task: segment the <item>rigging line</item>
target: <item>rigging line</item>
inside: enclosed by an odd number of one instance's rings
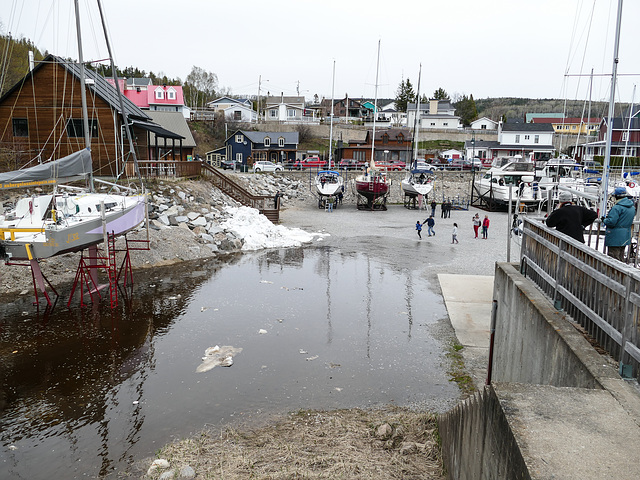
[[[567,74],[569,70],[570,60],[572,55],[572,51],[573,45],[575,39],[578,26],[579,13],[580,13],[582,2],[576,2],[576,11],[574,15],[574,20],[571,37],[567,57],[565,68],[565,74]]]
[[[595,8],[595,0],[593,2],[587,30],[587,33],[584,47],[582,59],[579,71],[582,75],[583,72],[584,64],[588,49],[589,41],[593,19]],[[580,81],[581,77],[578,77],[579,79],[576,86],[576,92],[575,97],[577,100],[578,93],[580,86]]]

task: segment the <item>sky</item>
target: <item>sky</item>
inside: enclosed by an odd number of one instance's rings
[[[407,0],[403,2],[350,0],[297,1],[285,0],[245,0],[241,2],[206,0],[138,0],[102,0],[116,64],[121,68],[130,66],[184,80],[194,65],[218,76],[219,86],[239,95],[267,94],[304,95],[309,101],[315,96],[333,98],[394,98],[400,82],[408,77],[417,90],[418,73],[422,64],[420,92],[428,96],[441,87],[453,98],[465,94],[477,99],[491,97],[556,98],[587,101],[589,97],[589,73],[593,67],[594,76],[591,100],[608,100],[618,0]],[[0,30],[32,39],[39,48],[61,56],[78,58],[72,0],[0,0]],[[632,102],[633,85],[640,82],[640,29],[633,27],[640,17],[640,0],[625,0],[623,8],[616,101]],[[95,0],[80,0],[84,60],[100,60],[108,57]],[[639,102],[640,90],[634,97]]]

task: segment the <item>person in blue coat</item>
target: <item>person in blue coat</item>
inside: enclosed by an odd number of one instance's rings
[[[624,261],[624,253],[627,245],[631,245],[631,227],[636,213],[635,206],[632,200],[627,197],[627,190],[623,187],[616,187],[613,194],[617,201],[615,205],[609,211],[603,222],[606,227],[605,242],[607,249],[608,255],[621,261]]]

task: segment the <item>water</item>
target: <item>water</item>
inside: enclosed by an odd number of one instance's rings
[[[68,309],[59,306],[48,316],[36,316],[30,297],[0,306],[0,478],[65,478],[113,476],[136,460],[153,456],[162,445],[203,429],[304,408],[332,409],[385,404],[419,404],[441,409],[458,397],[457,388],[448,381],[442,343],[436,332],[446,313],[442,300],[422,273],[392,262],[329,247],[275,250],[239,256],[223,261],[201,262],[136,274],[134,290],[113,312],[106,306]],[[242,348],[231,368],[217,367],[205,373],[195,373],[207,348],[217,345]]]

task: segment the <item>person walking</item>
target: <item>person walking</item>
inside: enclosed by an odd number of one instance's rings
[[[431,216],[435,216],[435,215],[437,204],[434,198],[431,203],[430,205],[432,210],[431,212]]]
[[[419,220],[416,223],[416,224],[415,228],[420,239],[423,237],[421,237],[422,225]]]
[[[449,200],[447,200],[446,203],[446,207],[445,218],[450,218],[452,206],[452,202]]]
[[[428,236],[435,236],[435,232],[433,227],[435,226],[435,221],[433,217],[433,214],[426,219],[424,223],[426,223],[428,228]]]
[[[327,201],[328,205],[328,212],[333,212],[334,201],[334,197],[333,196],[329,196],[326,201]]]
[[[453,224],[452,237],[452,244],[457,244],[459,243],[457,238],[458,228],[457,223],[455,223]]]
[[[608,255],[623,262],[626,246],[631,244],[631,228],[636,211],[633,201],[627,197],[627,192],[625,187],[616,187],[614,191],[613,195],[617,200],[615,204],[609,211],[603,222],[606,227],[605,240]]]
[[[597,213],[595,211],[582,206],[572,204],[572,196],[570,192],[562,191],[558,194],[559,204],[557,208],[550,214],[546,220],[547,226],[553,228],[573,238],[584,244],[584,228],[593,223],[597,217]]]
[[[441,218],[446,218],[446,201],[443,201],[441,204]]]
[[[482,224],[482,222],[480,218],[478,213],[476,213],[474,217],[472,217],[474,233],[475,233],[475,239],[478,239],[478,235],[480,227]]]
[[[482,222],[482,233],[483,239],[487,239],[488,237],[488,230],[490,223],[490,221],[487,215],[486,214]]]

